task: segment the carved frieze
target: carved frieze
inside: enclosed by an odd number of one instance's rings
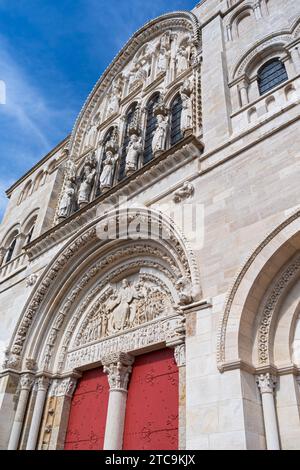
[[[67,354],[66,367],[67,370],[72,370],[79,367],[96,362],[102,362],[109,354],[123,352],[129,353],[135,351],[142,350],[151,346],[156,346],[165,343],[174,339],[178,340],[183,337],[182,331],[184,330],[185,318],[178,314],[164,319],[159,319],[147,325],[139,327],[127,332],[120,333],[114,337],[105,339],[91,345],[72,351]]]

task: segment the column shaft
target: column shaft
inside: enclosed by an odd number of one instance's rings
[[[127,398],[127,390],[129,378],[134,360],[134,358],[126,354],[111,355],[103,361],[104,371],[108,376],[110,391],[104,443],[104,450],[122,450]]]
[[[27,374],[22,376],[20,382],[21,389],[15,416],[11,432],[8,446],[8,450],[17,450],[19,443],[24,421],[26,411],[30,392],[33,384],[33,379],[31,375]]]
[[[26,450],[36,450],[37,441],[40,429],[47,392],[49,384],[49,380],[44,378],[40,378],[38,384],[38,390],[35,403],[34,408],[30,429],[27,443]]]
[[[260,392],[261,392],[264,421],[267,446],[267,450],[280,450],[280,443],[278,426],[277,421],[276,409],[274,397],[274,391],[276,384],[276,378],[267,372],[266,374],[262,374],[257,377],[257,382]]]

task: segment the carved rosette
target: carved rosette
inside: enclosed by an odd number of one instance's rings
[[[130,374],[132,371],[132,366],[134,362],[134,358],[130,355],[121,353],[122,354],[113,354],[106,357],[102,362],[104,367],[103,368],[104,373],[108,375],[109,386],[111,391],[120,391],[127,392],[127,390]]]
[[[273,394],[276,386],[277,380],[277,378],[269,373],[265,373],[267,374],[259,374],[256,379],[257,384],[261,394],[269,393]]]
[[[21,390],[25,390],[30,391],[33,386],[34,382],[34,378],[33,375],[29,374],[25,374],[21,376],[20,382],[20,386]]]

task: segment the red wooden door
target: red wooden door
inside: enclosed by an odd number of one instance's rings
[[[109,392],[109,388],[107,376],[103,373],[101,369],[95,369],[84,373],[78,385],[74,395],[72,401],[65,445],[65,450],[103,450]]]
[[[137,358],[133,367],[133,372],[130,380],[126,413],[124,436],[123,450],[178,450],[178,421],[179,399],[178,369],[175,363],[173,350],[167,349],[159,351],[144,355]]]

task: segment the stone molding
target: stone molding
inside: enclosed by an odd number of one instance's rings
[[[275,237],[293,222],[300,218],[300,211],[298,210],[286,219],[270,233],[268,234],[258,246],[246,259],[231,285],[227,299],[226,297],[224,312],[220,321],[217,342],[217,358],[218,368],[223,371],[226,364],[225,348],[227,325],[230,313],[235,296],[246,274],[258,256],[267,245],[270,244]]]
[[[296,259],[289,263],[288,265],[280,275],[268,296],[263,308],[258,334],[258,362],[260,366],[270,364],[270,353],[269,349],[270,341],[270,329],[275,310],[283,294],[293,280],[299,275],[300,267],[300,256],[297,256]]]

